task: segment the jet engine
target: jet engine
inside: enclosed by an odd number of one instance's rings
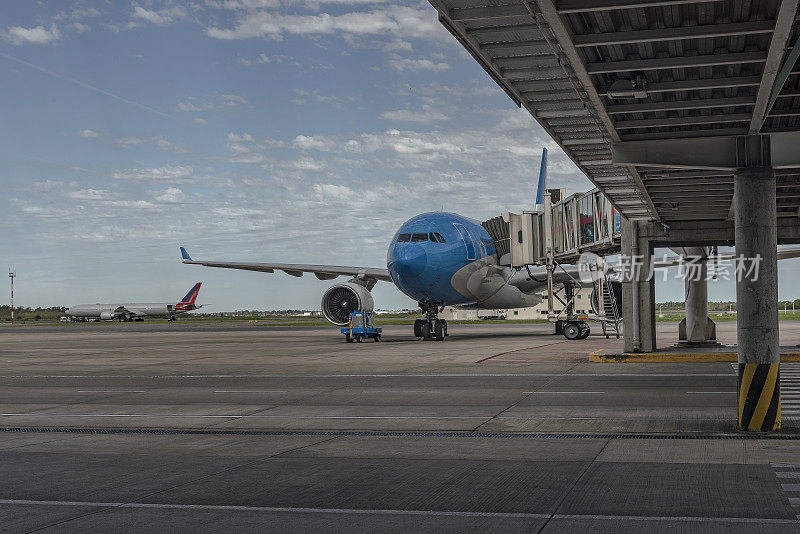
[[[359,311],[372,312],[374,308],[374,301],[368,289],[354,281],[334,285],[325,292],[322,298],[322,311],[327,320],[336,325],[342,326],[349,323],[349,314],[357,310]]]
[[[100,319],[103,320],[113,320],[114,316],[113,312],[108,311],[104,311],[100,313]]]

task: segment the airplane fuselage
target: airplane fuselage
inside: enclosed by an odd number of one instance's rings
[[[89,318],[93,317],[107,319],[111,319],[122,316],[140,317],[147,316],[170,316],[190,311],[196,307],[193,305],[166,303],[133,303],[105,304],[100,303],[96,304],[82,304],[70,307],[66,312],[67,315],[75,317]]]
[[[498,265],[497,252],[493,241],[488,233],[477,221],[453,213],[433,212],[415,216],[404,223],[391,241],[387,255],[387,267],[394,283],[404,294],[423,304],[474,306],[484,308],[516,308],[533,306],[541,302],[541,297],[534,293],[542,290],[542,283],[535,283],[523,288],[525,292],[515,285],[523,275],[509,267]]]

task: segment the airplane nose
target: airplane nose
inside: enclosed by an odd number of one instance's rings
[[[404,246],[398,251],[397,260],[397,268],[402,278],[413,278],[419,276],[424,270],[427,264],[427,254],[422,246]]]

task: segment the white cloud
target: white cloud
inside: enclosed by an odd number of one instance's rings
[[[116,144],[119,148],[128,149],[135,146],[146,145],[151,146],[159,150],[171,151],[175,153],[183,153],[187,152],[186,149],[167,140],[161,136],[155,136],[153,137],[144,138],[136,137],[129,137],[117,139]]]
[[[426,70],[436,72],[441,72],[451,70],[450,65],[444,62],[435,62],[428,59],[418,59],[401,58],[389,60],[390,65],[397,70],[402,71],[415,71]]]
[[[134,8],[133,17],[139,19],[158,25],[166,25],[177,19],[181,19],[187,16],[186,8],[182,6],[174,6],[168,9],[156,10],[147,9],[136,4],[134,4]]]
[[[186,100],[179,102],[174,109],[181,112],[198,112],[215,110],[235,107],[249,102],[246,98],[240,95],[230,94],[224,94],[217,97],[208,99],[204,99],[195,97],[187,97]]]
[[[82,137],[89,138],[96,138],[101,136],[102,135],[100,132],[89,129],[85,129],[79,132]]]
[[[193,176],[193,168],[190,166],[172,166],[168,165],[162,167],[126,169],[115,171],[112,175],[113,179],[128,180],[136,182],[167,182],[178,183],[191,181]]]
[[[311,150],[326,151],[330,150],[335,146],[335,142],[331,139],[323,136],[309,136],[299,135],[293,140],[292,145],[302,150]]]
[[[280,0],[206,0],[206,6],[219,9],[236,10],[249,10],[280,7]]]
[[[382,119],[405,122],[414,122],[426,124],[434,122],[450,120],[450,117],[433,108],[431,105],[426,104],[422,106],[422,111],[414,111],[406,109],[382,112],[378,117]]]
[[[20,45],[26,43],[46,44],[61,38],[61,33],[55,24],[51,24],[49,30],[42,25],[31,28],[26,28],[19,26],[9,27],[4,34],[5,39],[14,45]]]
[[[60,12],[52,19],[57,20],[83,20],[83,19],[99,17],[101,13],[97,8],[83,8],[77,7],[68,12]]]
[[[278,40],[285,34],[308,35],[339,34],[343,36],[374,35],[391,35],[406,39],[413,38],[429,39],[433,37],[443,38],[445,32],[431,15],[429,8],[391,5],[387,7],[370,11],[357,11],[336,15],[325,13],[310,15],[283,14],[271,11],[248,11],[238,20],[233,28],[226,29],[214,27],[207,28],[206,33],[213,38],[230,40],[266,37]]]
[[[105,200],[110,198],[111,192],[107,190],[99,189],[79,189],[81,190],[71,191],[66,193],[65,197],[75,200]]]
[[[196,124],[202,125],[207,123],[207,121],[205,119],[198,117],[192,119],[192,122]]]
[[[186,202],[188,198],[186,194],[180,189],[172,187],[170,187],[160,192],[150,192],[155,200],[162,203],[181,203]]]
[[[78,33],[82,33],[91,31],[91,26],[85,23],[79,22],[74,22],[67,25],[67,27]]]

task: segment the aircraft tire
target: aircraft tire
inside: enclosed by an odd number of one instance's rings
[[[570,340],[574,340],[579,339],[581,334],[581,330],[577,323],[566,323],[563,327],[563,334],[566,339]]]
[[[424,340],[430,340],[431,338],[431,322],[429,321],[423,321],[422,328],[422,336]]]
[[[434,333],[436,341],[444,341],[444,336],[442,320],[436,319],[434,322]]]
[[[422,328],[423,323],[424,321],[420,319],[416,319],[418,320],[415,320],[413,329],[415,338],[416,337],[423,337]]]
[[[441,321],[444,336],[446,337],[450,334],[448,334],[448,330],[447,321],[441,318],[440,323]]]

